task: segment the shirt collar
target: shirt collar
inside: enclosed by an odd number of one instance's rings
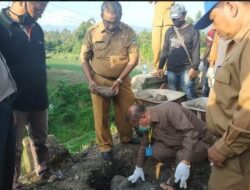
[[[9,7],[6,8],[4,8],[2,9],[0,14],[5,24],[8,24],[6,25],[10,26],[14,24],[17,24],[14,20],[13,21],[7,13],[7,9],[8,11]]]
[[[100,33],[104,33],[105,32],[105,28],[103,22],[101,22],[99,26],[99,29]],[[122,30],[123,26],[122,27],[122,23],[120,23],[119,30],[117,31]]]
[[[233,40],[236,44],[240,42],[250,29],[250,21],[249,19],[245,25],[243,25],[243,26],[239,31],[233,38]]]

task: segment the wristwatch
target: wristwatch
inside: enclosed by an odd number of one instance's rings
[[[117,77],[117,80],[120,84],[124,81],[122,79],[118,78]]]

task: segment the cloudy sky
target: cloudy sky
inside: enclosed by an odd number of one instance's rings
[[[100,21],[100,9],[102,1],[98,2],[88,1],[68,1],[70,2],[62,1],[50,1],[47,7],[43,16],[38,22],[43,26],[48,26],[46,25],[55,26],[65,26],[63,27],[71,26],[75,26],[79,25],[82,21],[86,21],[92,17],[97,21]],[[130,25],[147,28],[151,28],[152,24],[153,11],[154,5],[149,3],[149,1],[140,1],[142,2],[136,1],[121,1],[123,12],[122,21]],[[184,5],[188,11],[188,15],[194,18],[196,14],[199,10],[203,12],[203,1],[197,2],[193,1],[184,1],[182,2],[177,2]],[[8,1],[0,1],[0,8],[2,8],[10,5],[12,3]]]

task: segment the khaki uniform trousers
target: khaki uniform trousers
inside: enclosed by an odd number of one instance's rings
[[[212,167],[212,171],[210,176],[208,188],[210,190],[250,190],[250,149],[249,149],[244,152],[238,156],[233,157],[226,160],[223,168],[219,168],[215,166]]]
[[[112,98],[105,98],[93,93],[91,94],[93,107],[95,127],[96,136],[100,151],[103,152],[110,151],[112,148],[112,137],[110,129],[110,118],[109,114],[110,110],[111,102],[113,100],[115,111],[115,122],[120,139],[121,142],[127,142],[131,140],[133,132],[132,126],[130,126],[126,119],[126,113],[128,108],[135,103],[135,99],[131,87],[131,82],[129,77],[127,77],[120,86],[118,95],[117,95]],[[94,78],[95,82],[99,85],[112,86],[113,81],[96,74],[94,74]]]
[[[172,26],[170,25],[166,25],[164,26],[153,26],[152,31],[152,43],[153,57],[153,61],[154,69],[157,70],[159,65],[160,54],[164,44],[165,36],[166,31]]]
[[[164,144],[162,142],[156,141],[155,141],[153,145],[153,156],[157,161],[164,162],[169,162],[176,165],[181,161],[183,160],[183,154],[184,154],[182,149],[180,150],[176,150],[173,148],[168,147]],[[192,153],[192,157],[190,161],[193,162],[200,162],[206,159],[208,154],[207,155],[208,148],[209,150],[210,145],[202,141],[198,141],[194,148],[194,149]]]
[[[20,175],[21,171],[21,167],[22,145],[22,140],[24,135],[24,131],[27,126],[28,133],[30,138],[30,146],[34,162],[35,170],[36,174],[38,175],[43,171],[47,169],[47,164],[49,157],[48,149],[47,148],[46,144],[48,124],[48,115],[47,108],[46,110],[30,112],[26,112],[14,111],[14,114],[16,118],[16,153],[15,170],[14,183],[13,187],[15,188],[16,185],[18,185],[18,179]]]

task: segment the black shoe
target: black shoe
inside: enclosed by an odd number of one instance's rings
[[[112,155],[112,151],[108,151],[106,152],[101,152],[102,157],[103,159],[109,161],[110,159],[111,161],[113,156]]]
[[[135,138],[132,138],[130,141],[126,142],[126,143],[134,145],[136,145],[140,144],[140,140]]]

